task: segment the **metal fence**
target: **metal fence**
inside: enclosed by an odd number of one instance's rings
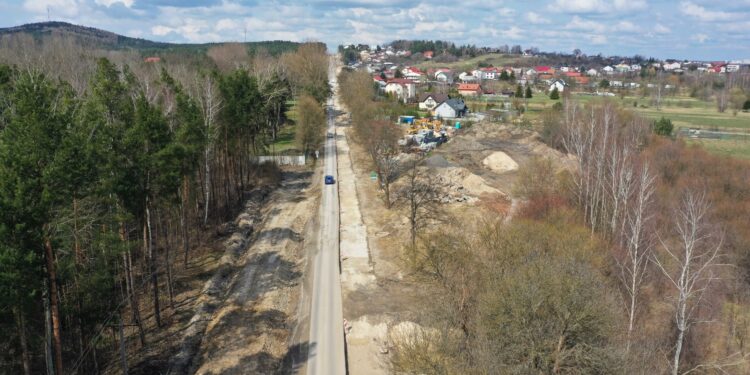
[[[299,156],[293,155],[276,155],[274,156],[258,156],[253,158],[253,162],[260,164],[271,162],[275,163],[278,165],[285,165],[302,166],[306,164],[306,155],[300,155]]]

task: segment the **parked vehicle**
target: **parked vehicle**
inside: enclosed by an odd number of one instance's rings
[[[335,183],[334,177],[330,175],[326,175],[325,178],[325,184],[327,185],[331,185]]]

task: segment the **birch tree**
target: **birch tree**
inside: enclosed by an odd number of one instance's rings
[[[683,194],[680,206],[675,213],[674,223],[675,241],[660,240],[665,254],[653,256],[652,260],[667,279],[673,290],[675,307],[674,320],[677,331],[671,368],[671,375],[678,375],[680,368],[680,363],[685,337],[692,326],[701,321],[698,315],[699,307],[705,303],[704,297],[712,282],[718,278],[715,273],[723,241],[723,237],[712,230],[707,217],[710,206],[705,191],[699,192],[688,190]]]
[[[653,241],[649,231],[652,224],[651,206],[653,202],[653,196],[655,189],[655,177],[650,171],[649,166],[646,162],[640,171],[635,189],[634,197],[627,208],[622,235],[622,240],[625,253],[621,259],[616,259],[619,270],[619,277],[625,291],[626,303],[626,311],[628,315],[627,338],[626,351],[629,353],[636,321],[639,304],[640,293],[653,247]]]

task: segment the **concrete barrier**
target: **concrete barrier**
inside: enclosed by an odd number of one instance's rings
[[[278,165],[286,165],[301,166],[305,165],[306,161],[306,156],[304,155],[294,156],[296,155],[278,155],[274,156],[258,156],[252,159],[253,161],[259,164],[270,162],[274,162]]]

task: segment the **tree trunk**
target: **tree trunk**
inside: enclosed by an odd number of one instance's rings
[[[146,220],[144,230],[144,235],[145,235],[148,258],[148,267],[152,284],[154,315],[157,327],[161,329],[160,308],[159,299],[158,276],[157,270],[155,264],[154,250],[150,208],[150,202],[147,197],[146,208]]]
[[[564,334],[559,337],[558,344],[555,351],[555,359],[554,363],[553,372],[554,374],[558,374],[560,371],[561,364],[562,360],[562,351],[566,336]]]
[[[209,213],[209,203],[211,198],[210,179],[211,181],[210,164],[211,164],[210,157],[211,155],[210,150],[210,146],[206,146],[205,153],[205,174],[204,189],[205,187],[204,195],[204,209],[203,226],[206,226],[207,224]]]
[[[50,310],[49,287],[49,282],[47,278],[44,279],[43,297],[43,301],[45,317],[45,361],[47,373],[49,375],[56,375],[53,350],[52,315]]]
[[[168,216],[167,220],[160,220],[162,228],[162,235],[164,239],[165,243],[165,254],[167,277],[167,286],[170,304],[170,308],[174,309],[174,294],[171,261],[171,243],[170,238],[171,226],[170,221]]]
[[[61,335],[60,320],[58,300],[58,291],[53,251],[50,238],[45,236],[44,243],[45,253],[47,272],[49,281],[50,301],[50,308],[52,321],[53,343],[55,358],[55,370],[56,374],[63,374],[62,353]]]
[[[188,264],[190,243],[189,242],[189,235],[187,225],[186,211],[186,206],[188,203],[189,194],[188,189],[188,179],[186,175],[184,178],[182,191],[181,192],[181,201],[179,206],[180,214],[180,226],[184,256],[184,268],[187,268]]]
[[[126,293],[128,297],[133,317],[134,324],[138,327],[140,341],[142,346],[146,345],[145,333],[141,321],[139,307],[135,292],[132,273],[132,259],[129,247],[124,254],[123,252],[123,260],[126,276]],[[121,222],[120,227],[120,240],[127,243],[125,224]]]
[[[22,366],[24,371],[24,375],[30,375],[31,373],[30,357],[28,347],[26,332],[26,327],[25,318],[19,307],[15,306],[13,310],[16,320],[19,338],[21,348],[21,356]]]
[[[128,375],[128,368],[125,343],[126,344],[123,325],[122,317],[119,321],[119,332],[120,350],[120,354],[121,366],[123,375]]]

